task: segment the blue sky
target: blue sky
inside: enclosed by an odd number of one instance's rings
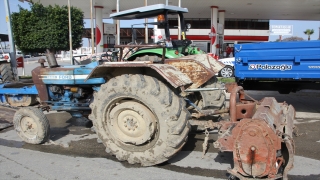
[[[319,38],[319,33],[320,21],[303,21],[275,20],[271,20],[269,25],[293,25],[293,36],[303,37],[301,38],[307,39],[307,37],[303,32],[307,29],[314,29],[314,34],[311,36],[311,40],[315,40]],[[4,0],[0,0],[0,33],[6,34],[8,33],[7,28],[7,24],[5,19],[6,15],[6,13],[4,5]],[[18,10],[18,5],[22,6],[24,8],[28,8],[30,4],[26,3],[22,3],[17,0],[9,0],[10,8],[11,12],[17,12]],[[121,27],[130,27],[131,22],[127,21],[121,21]],[[270,41],[274,41],[280,37],[275,35],[276,36],[270,36],[269,39]],[[90,26],[90,20],[85,20],[85,27],[89,28]],[[114,22],[110,19],[107,19],[103,21],[107,23],[111,23]],[[136,24],[145,22],[143,21],[145,20],[138,21],[135,20],[133,23]],[[283,38],[289,37],[291,36],[283,36]],[[83,42],[86,43],[86,41]]]
[[[270,25],[293,25],[293,36],[296,36],[304,38],[306,40],[308,39],[307,34],[306,36],[303,32],[307,29],[312,29],[314,30],[314,34],[310,36],[310,39],[313,40],[317,40],[319,37],[319,35],[320,21],[301,21],[283,20],[271,20],[270,23]],[[269,37],[269,41],[274,41],[280,37],[276,35],[272,35],[270,36]],[[283,39],[287,37],[292,37],[290,36],[282,36],[282,40]]]

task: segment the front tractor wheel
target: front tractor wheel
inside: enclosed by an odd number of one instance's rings
[[[93,103],[90,106],[93,113],[88,117],[92,120],[98,136],[102,141],[106,147],[106,151],[111,153],[117,157],[120,161],[127,161],[132,164],[139,163],[144,166],[149,166],[161,163],[166,161],[179,151],[186,142],[190,127],[188,123],[189,114],[185,106],[185,101],[176,94],[163,83],[152,77],[141,75],[122,75],[109,80],[106,84],[102,85],[100,91],[95,95]]]
[[[27,143],[32,144],[40,144],[45,142],[49,139],[50,129],[49,121],[40,109],[32,107],[23,107],[16,112],[13,119],[14,127],[21,139]]]

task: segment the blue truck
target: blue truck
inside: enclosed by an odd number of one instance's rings
[[[234,49],[235,53],[235,73],[236,81],[248,90],[275,90],[282,94],[286,94],[304,89],[311,89],[320,90],[320,41],[315,40],[313,41],[278,42],[269,42],[245,44],[236,44]]]

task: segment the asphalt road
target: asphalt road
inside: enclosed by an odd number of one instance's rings
[[[226,179],[227,175],[225,170],[229,167],[232,167],[232,153],[220,153],[211,144],[206,156],[202,160],[202,145],[204,137],[204,133],[190,133],[188,142],[180,152],[172,159],[165,163],[151,167],[142,167],[138,165],[131,165],[125,162],[120,162],[113,156],[106,153],[103,145],[97,142],[97,136],[90,130],[90,123],[72,118],[68,113],[51,113],[46,115],[50,121],[51,129],[51,133],[50,142],[43,145],[30,145],[23,142],[19,138],[12,127],[0,131],[0,169],[1,179]],[[320,92],[314,91],[309,91],[286,95],[281,95],[276,92],[256,91],[247,91],[249,95],[257,99],[260,99],[265,96],[272,96],[276,97],[278,101],[284,101],[294,105],[297,112],[297,118],[295,123],[299,130],[298,132],[299,136],[294,138],[296,145],[296,150],[294,168],[289,173],[289,179],[297,180],[304,179],[320,179],[320,156],[319,152],[320,146],[320,110],[319,106],[320,98]],[[2,107],[0,110],[0,120],[10,122],[14,110]],[[214,130],[210,135],[213,138],[217,136]],[[213,141],[208,141],[212,144]]]

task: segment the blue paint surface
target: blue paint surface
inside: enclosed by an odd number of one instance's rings
[[[38,94],[38,92],[35,86],[34,85],[30,86],[25,86],[21,88],[7,88],[3,87],[7,84],[0,84],[0,94],[3,95],[8,94],[6,95],[11,95],[28,94]]]
[[[64,89],[62,93],[54,93],[49,89],[50,85],[56,85],[62,89],[62,86],[83,86],[92,87],[93,91],[97,91],[100,89],[100,85],[105,83],[104,78],[92,78],[85,81],[94,68],[99,65],[98,62],[93,62],[87,65],[62,66],[58,68],[46,69],[41,72],[40,77],[43,81],[46,86],[47,84],[47,89],[49,97],[49,101],[46,102],[51,106],[51,110],[66,111],[90,111],[89,103],[79,103],[77,98],[81,98],[80,96],[76,96],[76,93],[72,93],[69,89]],[[11,98],[18,100],[25,95],[38,94],[38,92],[35,85],[20,87],[22,88],[6,88],[7,83],[3,83],[5,84],[0,84],[0,101],[4,103],[6,102],[5,95],[11,95]]]
[[[294,80],[315,79],[320,79],[320,41],[300,41],[298,42],[269,42],[261,43],[239,44],[235,44],[235,76],[240,79],[252,78],[255,79],[280,79],[282,78]]]
[[[62,70],[60,71],[48,71],[44,73],[47,73],[42,75],[42,79],[45,84],[67,85],[80,84],[89,85],[98,84],[102,84],[106,81],[102,78],[92,78],[85,81],[87,77],[98,64],[98,62],[93,62],[87,65],[81,65],[65,66],[61,66]],[[68,69],[70,70],[63,70],[63,68]]]

